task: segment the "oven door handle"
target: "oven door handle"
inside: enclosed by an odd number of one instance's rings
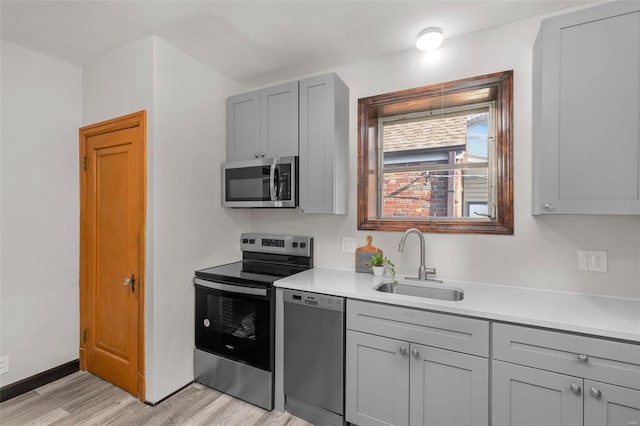
[[[237,294],[241,294],[259,296],[267,296],[268,290],[263,288],[248,287],[232,285],[194,278],[194,283],[208,288],[224,291]]]

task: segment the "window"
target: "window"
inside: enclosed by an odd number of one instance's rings
[[[358,229],[400,231],[413,226],[425,232],[488,233],[513,234],[512,151],[511,121],[512,117],[512,71],[500,73],[380,95],[359,100],[358,181]]]

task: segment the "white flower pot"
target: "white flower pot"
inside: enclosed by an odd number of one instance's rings
[[[374,275],[377,276],[383,276],[385,271],[385,266],[372,266],[372,270]]]

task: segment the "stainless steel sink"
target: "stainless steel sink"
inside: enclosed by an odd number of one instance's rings
[[[464,290],[440,285],[435,286],[424,283],[408,284],[400,282],[394,285],[392,281],[385,280],[374,288],[377,291],[381,292],[398,294],[418,297],[436,299],[450,301],[459,301],[464,299]]]

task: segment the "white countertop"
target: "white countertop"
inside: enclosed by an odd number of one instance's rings
[[[640,299],[632,299],[591,295],[500,285],[445,280],[443,284],[427,283],[433,286],[442,285],[464,289],[464,299],[460,301],[448,301],[377,292],[373,288],[384,279],[391,279],[353,271],[321,268],[314,268],[274,282],[276,287],[299,290],[422,309],[549,328],[631,341],[640,342]]]

